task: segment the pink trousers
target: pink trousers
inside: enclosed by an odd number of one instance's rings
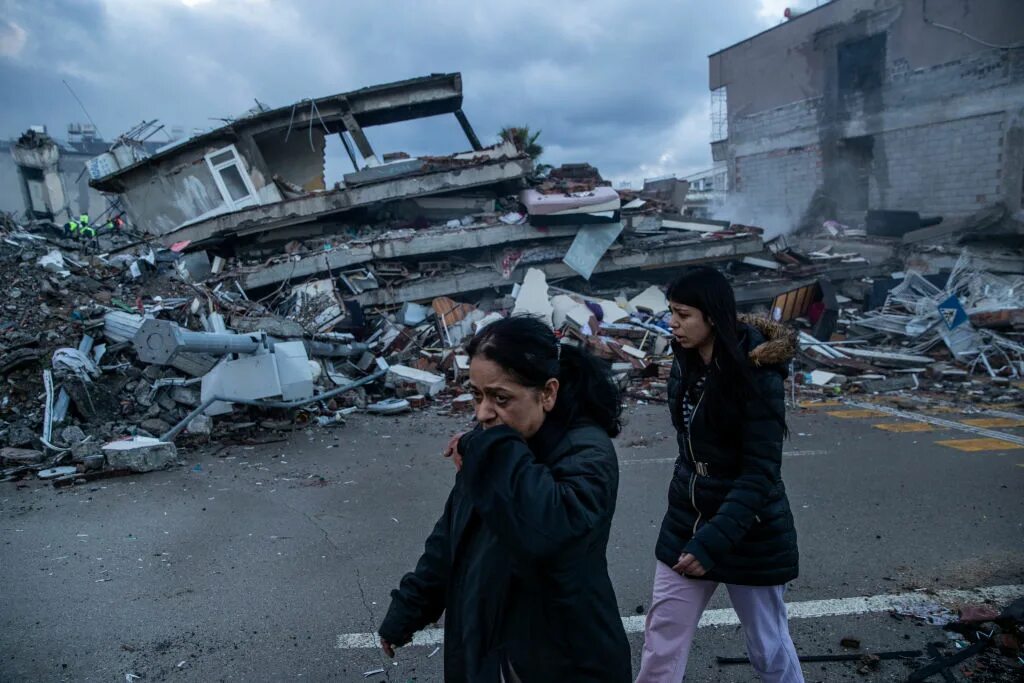
[[[689,653],[701,616],[718,586],[715,582],[691,579],[678,574],[659,561],[656,567],[652,604],[647,616],[641,666],[636,683],[679,683],[683,680]],[[803,683],[804,679],[796,652],[788,629],[786,609],[783,600],[784,586],[747,586],[726,584],[732,605],[738,616],[744,631],[748,655],[756,672],[765,683]]]

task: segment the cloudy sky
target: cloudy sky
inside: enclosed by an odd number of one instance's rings
[[[464,107],[479,136],[489,144],[502,125],[524,123],[541,130],[547,163],[589,161],[616,181],[697,172],[710,166],[707,55],[779,23],[785,6],[813,5],[815,0],[595,0],[586,3],[539,0],[340,2],[315,0],[0,0],[0,138],[15,137],[30,125],[42,123],[61,138],[69,122],[87,120],[62,80],[76,91],[104,136],[110,139],[145,118],[191,129],[219,125],[214,118],[238,115],[259,101],[277,107],[299,100],[437,72],[462,71],[465,91]],[[468,147],[452,116],[367,130],[376,150],[444,154]]]

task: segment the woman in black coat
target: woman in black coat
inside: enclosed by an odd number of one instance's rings
[[[669,382],[669,403],[679,451],[668,493],[668,506],[657,541],[654,595],[647,619],[641,669],[636,682],[680,682],[698,622],[719,583],[725,583],[744,630],[751,662],[764,683],[804,681],[789,631],[783,597],[785,584],[798,576],[798,554],[795,528],[781,475],[782,446],[786,431],[784,391],[786,368],[795,351],[792,333],[784,326],[765,320],[737,318],[734,294],[726,278],[713,268],[699,268],[686,272],[671,285],[668,293],[675,360]]]
[[[409,643],[414,633],[444,616],[444,654],[445,682],[538,681],[630,681],[630,653],[607,569],[606,549],[617,496],[618,466],[611,437],[618,433],[620,406],[617,392],[604,367],[574,346],[560,344],[548,326],[536,318],[517,317],[493,322],[470,342],[470,382],[476,402],[477,429],[459,438],[454,455],[459,472],[441,518],[437,521],[415,570],[403,577],[379,632],[383,649],[392,657],[396,647]]]

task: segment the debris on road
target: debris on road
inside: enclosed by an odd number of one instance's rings
[[[546,319],[564,344],[580,345],[606,361],[626,398],[663,402],[672,362],[665,285],[687,264],[715,263],[732,279],[740,308],[797,328],[801,350],[792,380],[813,396],[935,391],[955,402],[1019,403],[1024,372],[1024,259],[1019,259],[1024,216],[991,206],[968,219],[931,224],[918,214],[866,214],[864,226],[825,220],[817,234],[793,233],[765,241],[762,228],[691,215],[685,181],[653,180],[640,191],[613,188],[589,163],[541,168],[513,139],[483,147],[463,112],[460,74],[441,74],[260,111],[158,151],[136,146],[130,158],[112,153],[90,165],[91,186],[107,194],[113,218],[87,234],[38,216],[19,222],[5,215],[0,223],[0,270],[12,293],[0,310],[0,373],[5,381],[0,441],[5,453],[0,478],[13,479],[53,466],[75,466],[78,475],[103,469],[145,471],[162,467],[174,458],[151,441],[178,441],[179,453],[246,428],[340,426],[354,409],[385,416],[413,410],[471,413],[465,342],[482,327],[504,316],[529,313]],[[363,133],[363,127],[453,113],[473,150],[414,159],[404,154],[377,156]],[[355,171],[328,189],[322,155],[327,134],[345,141]],[[148,193],[153,184],[164,184],[172,201]],[[207,185],[202,202],[192,196],[198,183]]]

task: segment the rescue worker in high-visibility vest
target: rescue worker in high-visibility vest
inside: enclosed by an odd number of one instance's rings
[[[79,222],[73,219],[71,219],[66,223],[65,228],[67,233],[74,237],[77,237],[79,226]]]
[[[91,226],[89,216],[87,213],[82,213],[79,218],[79,237],[87,237],[96,238],[96,230]]]

